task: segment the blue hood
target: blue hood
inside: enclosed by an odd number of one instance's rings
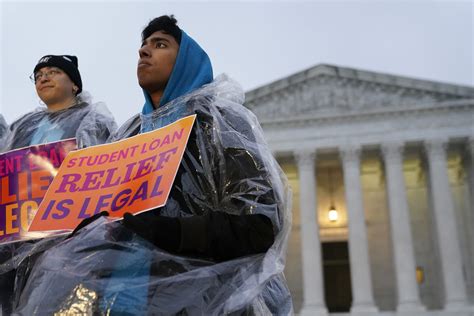
[[[177,58],[171,75],[159,104],[161,106],[206,84],[210,83],[213,79],[213,75],[212,66],[209,58],[205,51],[190,37],[185,32],[181,30],[182,36]],[[145,103],[143,107],[142,113],[146,115],[155,110],[150,96],[144,89]]]

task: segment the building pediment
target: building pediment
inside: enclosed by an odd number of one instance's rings
[[[262,122],[277,121],[284,119],[311,117],[323,117],[363,115],[367,113],[400,111],[415,107],[431,106],[434,104],[474,98],[474,88],[415,79],[327,65],[319,65],[307,70],[246,93],[246,106],[252,110]]]

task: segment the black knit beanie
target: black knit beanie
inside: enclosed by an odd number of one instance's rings
[[[77,94],[81,93],[82,89],[82,82],[80,74],[78,68],[78,60],[76,56],[66,55],[46,55],[41,58],[38,63],[35,67],[33,73],[35,73],[39,70],[44,67],[56,67],[62,70],[68,75],[71,80],[78,88]]]

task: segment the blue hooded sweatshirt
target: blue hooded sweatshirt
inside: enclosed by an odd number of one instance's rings
[[[178,53],[172,73],[169,79],[159,105],[162,106],[175,99],[201,87],[213,81],[213,75],[212,66],[209,58],[205,51],[190,37],[183,31],[181,30],[182,35]],[[150,114],[155,110],[150,96],[144,89],[145,103],[143,107],[142,114]]]

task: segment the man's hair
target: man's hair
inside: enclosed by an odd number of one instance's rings
[[[181,38],[181,30],[177,25],[177,21],[173,15],[167,16],[169,15],[165,15],[155,18],[149,22],[142,32],[142,41],[145,41],[149,36],[158,31],[162,31],[167,34],[173,36],[177,43],[180,44]]]

